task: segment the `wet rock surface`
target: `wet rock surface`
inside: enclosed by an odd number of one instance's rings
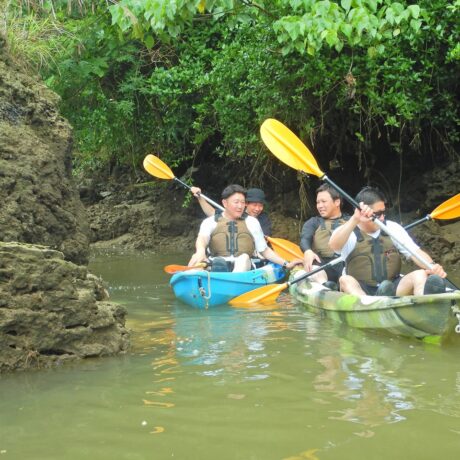
[[[58,96],[46,88],[39,79],[24,73],[7,55],[4,39],[0,36],[0,305],[0,372],[53,365],[71,359],[109,355],[126,351],[129,343],[124,309],[108,300],[102,281],[89,273],[86,266],[89,258],[89,227],[87,217],[72,176],[72,138],[71,127],[58,111]]]
[[[102,280],[89,273],[86,267],[65,260],[62,253],[43,246],[0,242],[0,372],[35,367],[46,367],[74,359],[110,355],[127,351],[129,343],[129,335],[125,325],[125,309],[108,301],[108,295]]]
[[[47,245],[64,253],[66,259],[78,263],[87,263],[89,255],[88,226],[87,218],[72,177],[72,136],[70,124],[59,114],[58,107],[59,97],[48,89],[39,79],[25,74],[11,63],[7,55],[0,51],[0,202],[0,241],[19,241]],[[0,50],[5,49],[0,42]]]

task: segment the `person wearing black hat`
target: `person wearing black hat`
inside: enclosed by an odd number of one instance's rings
[[[257,218],[261,226],[265,236],[272,236],[272,224],[266,212],[263,211],[266,204],[266,200],[264,191],[258,188],[251,188],[247,190],[246,197],[246,210],[247,215]],[[197,187],[191,187],[191,192],[197,199],[203,211],[208,217],[214,215],[216,211],[209,203],[200,196],[201,189]]]
[[[251,188],[247,190],[246,203],[246,213],[249,215],[257,218],[262,228],[263,232],[265,236],[272,236],[272,227],[271,222],[267,214],[264,210],[266,203],[265,195],[264,191],[258,188]]]
[[[251,269],[251,258],[256,251],[268,260],[289,269],[303,261],[299,259],[288,262],[270,248],[265,240],[260,224],[256,218],[244,213],[246,202],[246,190],[238,184],[231,184],[224,189],[221,196],[224,209],[223,213],[207,217],[201,224],[195,247],[195,252],[192,256],[188,265],[193,266],[208,259],[207,249],[210,253],[210,257],[217,259],[223,259],[233,265],[233,271],[246,271]]]

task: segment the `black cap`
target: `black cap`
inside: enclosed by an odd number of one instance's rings
[[[265,195],[263,190],[256,188],[252,188],[247,190],[246,198],[246,202],[250,202],[266,204]]]

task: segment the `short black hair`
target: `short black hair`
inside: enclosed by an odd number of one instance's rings
[[[340,199],[342,202],[342,198],[335,188],[330,185],[326,183],[317,188],[316,192],[317,194],[321,192],[328,192],[333,200],[336,201],[334,200]]]
[[[246,189],[240,185],[236,184],[233,184],[228,186],[222,191],[221,195],[221,199],[226,199],[230,197],[232,195],[236,193],[240,193],[244,195],[246,198]]]
[[[362,202],[367,205],[372,205],[377,202],[381,201],[385,203],[387,202],[386,198],[383,192],[376,187],[366,186],[356,195],[355,199],[358,203]]]

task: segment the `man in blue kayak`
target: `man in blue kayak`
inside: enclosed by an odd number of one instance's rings
[[[329,262],[337,256],[331,249],[328,243],[333,230],[345,223],[349,216],[343,215],[341,209],[342,201],[340,195],[334,188],[327,184],[323,184],[317,190],[316,206],[319,216],[312,217],[304,223],[301,234],[300,246],[304,254],[304,269],[309,272],[321,265]],[[342,273],[344,264],[340,263],[316,274],[311,277],[311,279],[332,289],[337,289],[337,282]]]
[[[360,209],[356,209],[348,221],[333,232],[329,242],[331,249],[340,254],[346,261],[346,273],[340,279],[340,288],[344,292],[356,295],[419,295],[445,292],[446,287],[444,279],[446,274],[442,266],[433,262],[431,257],[418,246],[403,227],[396,222],[385,220],[386,207],[384,194],[376,188],[370,187],[364,187],[358,194],[355,199],[360,205]],[[401,254],[410,259],[418,266],[423,268],[401,276]],[[377,224],[372,220],[372,215],[384,222],[390,232],[395,235],[404,247],[383,232]],[[428,271],[415,257],[411,256],[410,251],[417,254],[434,266]]]
[[[266,200],[264,191],[258,188],[251,188],[247,190],[246,197],[246,213],[250,216],[257,218],[261,226],[265,236],[272,236],[272,225],[268,215],[264,210],[266,204]],[[216,212],[215,208],[209,204],[206,200],[201,197],[201,189],[197,187],[191,187],[191,192],[197,199],[203,211],[208,217],[214,215]],[[217,209],[217,213],[221,212]]]
[[[244,214],[246,203],[246,191],[242,186],[233,184],[224,189],[221,196],[224,213],[210,216],[202,222],[195,245],[196,249],[189,262],[188,266],[194,266],[208,259],[206,252],[208,248],[214,266],[223,259],[232,272],[251,270],[251,257],[256,251],[266,259],[289,269],[303,261],[295,260],[289,263],[267,246],[262,229],[258,220],[254,217]]]

